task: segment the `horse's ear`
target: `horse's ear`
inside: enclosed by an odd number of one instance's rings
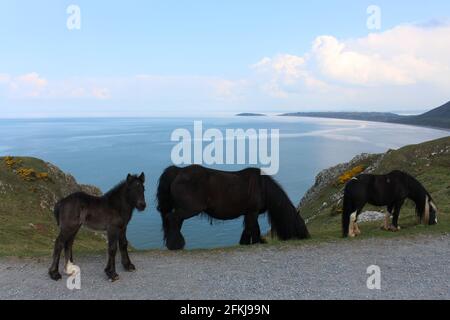
[[[133,175],[129,174],[127,176],[126,182],[127,180],[127,183],[130,183],[132,180],[132,176]]]
[[[139,177],[139,178],[143,184],[145,181],[145,176],[144,172],[142,172]]]

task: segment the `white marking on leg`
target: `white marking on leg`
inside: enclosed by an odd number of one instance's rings
[[[355,237],[355,232],[354,228],[355,230],[354,224],[356,220],[356,211],[354,212],[350,215],[350,220],[349,231],[348,235],[351,237]]]
[[[426,195],[425,200],[425,205],[424,220],[424,224],[427,225],[429,224],[429,200],[428,195]]]
[[[384,225],[384,229],[387,230],[389,229],[389,224],[390,214],[388,211],[385,215]]]
[[[438,221],[437,219],[438,211],[438,210],[436,206],[433,201],[430,201],[430,205],[431,205],[435,213],[435,222],[437,225]]]
[[[68,261],[66,265],[65,266],[64,272],[68,275],[72,275],[76,273],[79,269],[79,267],[78,266],[74,264],[69,261]]]

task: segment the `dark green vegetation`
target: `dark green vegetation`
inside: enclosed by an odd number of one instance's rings
[[[57,235],[58,230],[53,213],[53,208],[56,201],[73,192],[82,190],[92,194],[102,193],[96,188],[91,186],[79,185],[72,176],[64,173],[56,167],[39,159],[24,157],[0,157],[0,256],[28,256],[51,255],[54,241]],[[74,248],[75,252],[106,250],[105,240],[102,235],[86,230],[82,230],[77,237]]]
[[[394,113],[370,112],[299,112],[282,114],[282,116],[313,117],[344,119],[369,121],[395,123],[414,125],[450,129],[450,102],[447,102],[446,104],[420,115],[408,116],[399,115]]]

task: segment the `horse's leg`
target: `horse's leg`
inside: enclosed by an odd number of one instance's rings
[[[383,227],[384,230],[389,231],[390,229],[390,222],[389,224],[390,217],[392,214],[393,209],[393,205],[391,204],[387,206],[387,213],[386,211]]]
[[[124,268],[128,271],[135,271],[136,269],[134,265],[132,264],[128,254],[128,242],[126,236],[126,228],[123,228],[120,233],[119,238],[119,247],[121,255],[121,261]]]
[[[266,242],[261,236],[260,227],[258,221],[258,214],[257,212],[249,215],[249,216],[251,220],[251,225],[250,229],[251,233],[251,244],[262,243],[266,243]]]
[[[117,244],[119,237],[119,232],[118,228],[113,227],[108,229],[107,233],[108,241],[108,262],[106,267],[104,271],[108,277],[109,280],[114,281],[119,279],[119,277],[117,273],[116,274],[115,263],[115,257],[117,250]]]
[[[404,202],[404,200],[399,200],[401,201],[396,202],[394,206],[393,216],[392,223],[393,226],[392,231],[396,231],[400,230],[400,227],[398,225],[398,221],[400,210]]]
[[[64,244],[64,248],[65,252],[64,251],[65,257],[65,270],[64,270],[66,274],[73,274],[74,270],[73,259],[73,254],[72,249],[75,238],[78,231],[81,226],[77,226],[75,230],[71,232],[70,236],[67,237],[67,239]]]
[[[247,245],[251,244],[252,233],[251,224],[251,219],[250,214],[246,214],[244,217],[244,229],[241,236],[240,241],[240,245]]]
[[[358,210],[356,214],[356,218],[354,222],[354,233],[357,237],[358,236],[362,233],[361,232],[359,228],[358,222],[357,221],[358,217],[360,214],[362,210],[361,208],[360,210]]]
[[[58,270],[59,266],[60,255],[62,250],[64,247],[64,236],[62,231],[61,230],[58,236],[55,241],[54,249],[53,254],[53,260],[51,265],[49,269],[49,273],[50,277],[54,280],[58,280],[61,279],[61,275]]]
[[[181,233],[181,229],[183,222],[184,218],[190,217],[191,215],[184,214],[182,210],[176,209],[167,216],[168,228],[168,233],[166,241],[166,245],[169,250],[178,250],[183,249],[185,245],[185,241],[183,236]]]
[[[252,243],[259,243],[264,244],[268,242],[261,236],[261,234],[260,227],[257,219],[256,217],[254,232],[252,235]],[[258,215],[257,216],[258,218]]]

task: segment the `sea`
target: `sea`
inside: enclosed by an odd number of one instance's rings
[[[181,129],[194,135],[194,121],[201,121],[203,130],[216,129],[225,135],[226,129],[256,129],[265,129],[269,132],[278,132],[276,136],[279,141],[279,170],[275,176],[296,206],[304,194],[314,183],[315,177],[321,170],[349,160],[361,153],[379,153],[413,144],[448,136],[448,131],[404,125],[346,120],[273,116],[261,117],[244,117],[230,116],[213,118],[88,118],[0,119],[0,156],[33,156],[55,164],[64,171],[73,175],[79,183],[96,185],[104,192],[125,178],[127,174],[145,172],[147,209],[143,213],[135,212],[128,228],[128,239],[134,247],[140,249],[163,248],[161,220],[156,208],[155,193],[159,176],[166,167],[173,164],[171,155],[173,148],[180,142],[171,140],[174,130]],[[182,232],[186,240],[186,249],[222,247],[237,244],[242,231],[243,219],[211,222],[206,218],[194,217],[184,222]],[[250,164],[230,164],[208,165],[223,170],[239,170]],[[268,232],[269,228],[267,217],[263,214],[259,219],[262,233]],[[203,142],[202,147],[209,143]]]

